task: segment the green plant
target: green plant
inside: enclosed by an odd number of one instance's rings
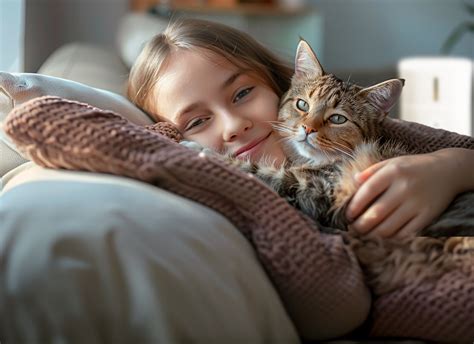
[[[472,17],[472,18],[459,24],[450,34],[445,41],[441,49],[441,53],[445,54],[449,54],[457,43],[461,39],[463,35],[469,32],[474,33],[474,4],[464,3],[465,8]]]

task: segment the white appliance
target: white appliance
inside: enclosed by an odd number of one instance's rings
[[[398,71],[399,77],[405,79],[405,85],[402,92],[400,103],[400,118],[404,120],[421,123],[426,125],[451,131],[466,135],[473,135],[473,61],[467,58],[433,57],[414,57],[402,59],[398,64]]]

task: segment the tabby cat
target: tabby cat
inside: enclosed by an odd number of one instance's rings
[[[225,160],[245,171],[254,174],[295,207],[318,222],[322,231],[343,234],[347,243],[351,245],[367,275],[375,294],[381,294],[408,283],[415,283],[429,277],[439,277],[443,272],[453,268],[469,268],[474,263],[474,238],[451,238],[415,237],[400,239],[381,239],[374,236],[366,236],[346,232],[348,223],[343,213],[356,188],[352,175],[379,161],[408,153],[401,144],[394,142],[380,143],[381,123],[400,96],[404,83],[403,79],[393,79],[365,88],[341,80],[334,75],[325,73],[312,49],[304,40],[298,46],[295,62],[295,71],[290,88],[281,101],[278,122],[274,124],[275,129],[281,133],[289,159],[282,167],[275,167],[270,164],[261,163],[255,164],[227,156]],[[446,232],[446,227],[460,235],[474,235],[474,193],[465,193],[459,197],[440,219],[424,230],[421,234],[435,236]]]

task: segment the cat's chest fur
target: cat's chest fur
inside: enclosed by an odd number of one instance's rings
[[[318,163],[314,160],[297,159],[293,162],[288,161],[280,167],[233,159],[229,159],[233,165],[246,172],[253,174],[277,193],[293,206],[326,228],[335,228],[346,231],[347,221],[344,215],[345,208],[358,186],[354,179],[354,174],[363,170],[375,163],[388,158],[401,155],[405,153],[401,146],[388,144],[380,145],[375,142],[367,142],[355,147],[352,158],[342,156],[332,160],[322,159],[324,163]]]
[[[232,163],[242,170],[253,174],[287,201],[291,205],[319,223],[325,227],[344,226],[344,220],[334,221],[337,210],[334,206],[338,198],[338,193],[343,194],[349,194],[352,190],[347,190],[341,193],[339,180],[340,181],[344,173],[344,168],[345,164],[343,160],[339,160],[328,163],[326,159],[323,164],[318,164],[313,161],[304,163],[300,160],[296,163],[287,162],[279,167],[269,165],[252,163],[233,159]]]

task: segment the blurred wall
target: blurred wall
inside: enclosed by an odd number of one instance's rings
[[[26,0],[25,61],[25,72],[36,72],[47,57],[57,48],[65,43],[75,41],[83,41],[111,47],[115,44],[115,34],[120,19],[128,9],[128,0]]]
[[[324,17],[323,63],[325,69],[346,78],[351,74],[351,79],[364,84],[368,84],[395,76],[397,60],[406,56],[421,55],[437,55],[444,41],[452,30],[464,20],[468,20],[469,16],[463,5],[464,1],[474,4],[473,0],[307,0],[312,4],[317,7]],[[452,53],[474,59],[474,33],[465,35]]]
[[[316,6],[323,15],[324,24],[323,55],[321,59],[326,70],[335,72],[342,77],[348,77],[351,73],[351,79],[366,84],[388,77],[394,76],[397,61],[404,56],[423,54],[437,54],[443,42],[452,29],[463,20],[470,18],[463,7],[463,0],[306,0]],[[128,9],[128,0],[26,0],[26,17],[27,23],[26,34],[25,71],[35,72],[48,55],[62,44],[72,41],[85,41],[112,47],[119,20]],[[474,58],[474,34],[464,36],[456,48],[455,53]]]
[[[0,0],[0,70],[10,72],[17,72],[23,70],[24,44],[24,21],[25,17],[24,6],[24,0]]]

